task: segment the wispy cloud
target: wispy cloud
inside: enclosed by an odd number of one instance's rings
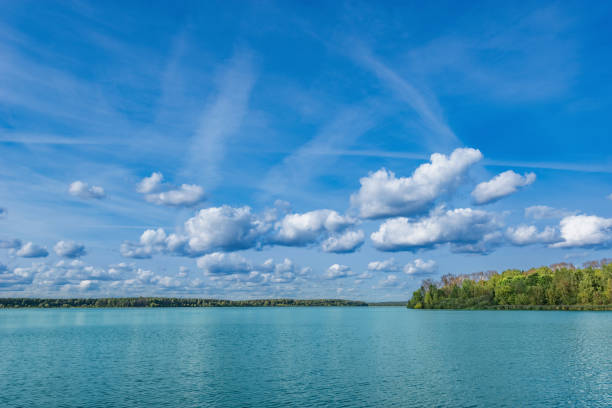
[[[186,168],[190,174],[197,175],[204,181],[209,188],[219,181],[219,167],[225,156],[227,147],[232,142],[236,142],[236,136],[248,111],[249,97],[255,81],[255,69],[252,55],[245,51],[239,51],[222,69],[217,78],[218,90],[216,95],[207,105],[201,114],[199,126],[191,140],[191,145],[186,162]]]

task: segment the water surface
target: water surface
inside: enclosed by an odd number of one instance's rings
[[[162,407],[303,406],[362,407],[366,406],[551,407],[561,406],[612,407],[612,312],[468,311],[419,311],[396,307],[347,307],[343,308],[257,308],[0,310],[0,407],[46,406],[51,407]]]

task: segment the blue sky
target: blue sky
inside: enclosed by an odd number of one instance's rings
[[[587,9],[578,2],[464,3],[270,2],[187,2],[177,5],[161,2],[63,2],[39,4],[25,1],[0,4],[0,293],[4,296],[104,296],[149,295],[242,298],[281,297],[337,297],[370,300],[407,299],[422,279],[443,275],[609,258],[612,241],[612,143],[608,113],[612,107],[610,4],[594,1]]]

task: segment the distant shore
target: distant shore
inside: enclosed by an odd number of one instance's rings
[[[12,298],[0,298],[0,309],[5,308],[11,309],[20,308],[129,308],[180,307],[293,307],[297,306],[304,307],[320,307],[341,306],[345,307],[366,306],[406,306],[407,302],[403,301],[393,302],[368,302],[338,299],[267,299],[245,300],[235,300],[188,298],[140,297],[131,297],[129,298]]]

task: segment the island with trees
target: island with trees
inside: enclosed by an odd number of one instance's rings
[[[554,264],[548,267],[533,268],[525,271],[512,269],[499,273],[492,271],[461,275],[443,275],[440,281],[425,280],[409,301],[407,307],[415,309],[509,309],[532,310],[612,310],[612,260],[604,259],[600,261],[589,261],[580,269],[569,263]]]

